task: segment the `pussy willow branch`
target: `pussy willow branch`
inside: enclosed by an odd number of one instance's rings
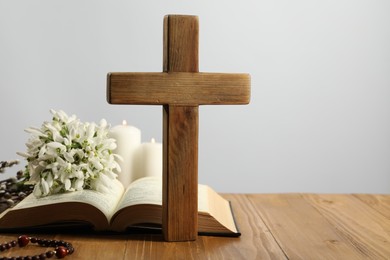
[[[19,161],[17,160],[14,160],[10,161],[0,161],[0,173],[2,173],[6,170],[4,169],[8,167],[12,167],[12,166],[19,163]]]

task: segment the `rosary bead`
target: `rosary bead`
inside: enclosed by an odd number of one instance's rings
[[[40,245],[46,247],[50,246],[49,240],[45,239],[43,239],[42,238],[41,243]]]
[[[68,254],[72,254],[74,251],[74,250],[73,246],[69,245],[68,247],[67,245],[68,250]]]
[[[45,260],[46,259],[46,255],[47,254],[43,253],[39,255],[39,260]]]
[[[24,247],[25,246],[30,242],[30,238],[29,237],[25,235],[22,235],[18,237],[18,243],[20,247]]]
[[[47,258],[50,258],[54,256],[55,254],[55,252],[53,251],[47,251],[49,252],[45,252],[47,253],[45,254]]]
[[[55,251],[55,255],[59,258],[63,258],[68,254],[68,250],[66,248],[62,246],[57,246],[59,247],[56,247]]]

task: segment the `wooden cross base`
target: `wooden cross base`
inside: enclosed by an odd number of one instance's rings
[[[163,226],[163,232],[165,241],[188,241],[197,239],[198,229],[198,112],[199,105],[212,104],[248,104],[250,99],[250,75],[243,74],[199,73],[198,65],[199,25],[197,16],[171,15],[164,17],[164,24],[163,73],[109,73],[107,79],[107,100],[111,104],[163,105]]]

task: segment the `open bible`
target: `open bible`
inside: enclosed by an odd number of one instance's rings
[[[162,218],[162,177],[143,177],[130,184],[126,191],[119,181],[115,181],[115,188],[106,193],[90,190],[86,190],[52,195],[45,197],[37,198],[31,194],[13,208],[7,210],[0,215],[0,230],[7,231],[35,228],[66,227],[72,225],[87,225],[97,231],[106,231],[125,232],[135,228],[161,228]],[[230,203],[209,187],[204,185],[198,185],[198,233],[207,235],[236,236],[240,235],[235,222]]]

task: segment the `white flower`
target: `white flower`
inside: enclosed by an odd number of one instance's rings
[[[53,117],[51,122],[44,122],[40,128],[29,128],[25,130],[32,135],[26,144],[27,152],[17,154],[26,158],[28,163],[25,170],[26,183],[35,184],[34,192],[35,196],[45,196],[56,193],[88,189],[94,189],[103,192],[108,192],[117,176],[114,171],[120,172],[119,164],[114,159],[119,157],[111,152],[116,148],[115,140],[108,137],[109,126],[106,120],[102,119],[98,125],[94,123],[82,123],[75,115],[69,116],[63,111],[59,111],[51,110]]]

